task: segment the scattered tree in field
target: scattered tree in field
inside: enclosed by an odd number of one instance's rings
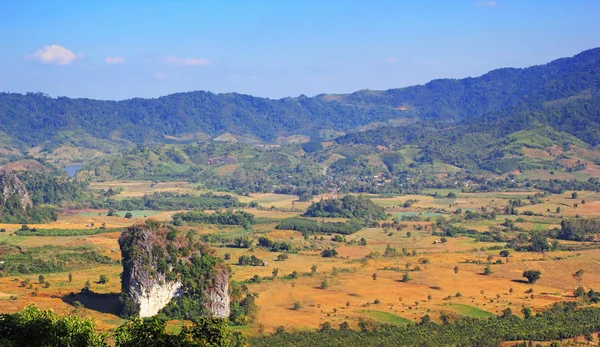
[[[440,241],[444,244],[447,243],[448,239],[447,241],[447,238],[443,237],[439,239],[441,240]]]
[[[286,254],[280,254],[277,256],[277,260],[280,261],[284,261],[288,259],[288,255]]]
[[[490,266],[488,264],[484,269],[484,270],[483,274],[487,276],[488,275],[492,274],[492,271]]]
[[[44,284],[45,282],[45,277],[43,275],[39,275],[38,280],[38,281],[40,284]]]
[[[523,273],[523,277],[527,279],[530,284],[534,284],[541,276],[541,272],[538,270],[528,270]]]
[[[572,275],[572,276],[577,282],[579,286],[583,278],[584,272],[584,270],[582,269],[580,269],[573,274]]]
[[[560,213],[561,212],[561,208],[559,207],[556,208],[556,213]]]
[[[227,254],[224,254],[224,260],[229,260],[231,259],[231,255],[229,253],[225,253]]]
[[[532,317],[532,312],[531,308],[527,307],[523,307],[521,311],[522,312],[525,319]]]
[[[460,267],[456,266],[454,268],[454,273],[458,273],[459,272],[459,268]]]
[[[373,280],[376,280],[377,279],[377,275],[378,274],[374,273],[372,275]]]
[[[49,288],[50,287],[50,283],[46,281],[44,284],[44,288]]]
[[[84,286],[81,291],[84,292],[89,292],[91,288],[91,284],[89,280],[87,280],[84,285]]]
[[[278,276],[279,269],[278,268],[274,268],[272,271],[272,277],[275,278]]]
[[[509,256],[510,252],[507,250],[503,250],[501,251],[500,252],[500,256],[506,258]]]
[[[585,293],[586,293],[584,287],[580,286],[578,286],[574,292],[574,296],[578,298],[584,297]]]
[[[313,274],[316,273],[317,269],[317,265],[315,265],[313,264],[311,268],[311,271]]]
[[[131,212],[127,212],[124,217],[124,218],[131,219],[133,216]]]
[[[107,284],[109,281],[109,279],[107,275],[103,274],[104,275],[100,275],[99,279],[98,284]]]
[[[71,282],[72,282],[72,277],[73,279],[72,273],[69,273],[68,276],[68,281]]]
[[[573,192],[571,195],[572,199],[576,199],[578,198],[578,194],[577,192]]]
[[[403,276],[401,281],[405,283],[410,281],[411,279],[409,275],[408,271],[406,271]]]
[[[294,302],[293,306],[293,310],[297,310],[296,311],[301,309],[302,307],[301,303],[297,301],[295,302]]]
[[[327,258],[337,257],[338,254],[336,250],[334,249],[326,249],[321,252],[321,256]]]
[[[328,281],[326,279],[322,281],[321,284],[321,289],[325,289],[329,287]]]

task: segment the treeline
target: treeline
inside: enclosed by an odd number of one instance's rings
[[[303,215],[309,217],[351,218],[354,218],[370,220],[383,220],[387,218],[384,208],[375,204],[369,199],[363,196],[358,196],[348,195],[340,199],[327,199],[312,203]]]
[[[58,217],[57,208],[54,206],[43,206],[35,205],[32,207],[28,207],[24,210],[20,207],[16,196],[11,196],[5,203],[4,205],[0,206],[0,223],[18,224],[29,223],[42,223],[50,221],[56,221]]]
[[[159,347],[245,347],[245,340],[241,334],[233,331],[226,320],[199,317],[190,325],[185,325],[179,333],[175,334],[166,333],[166,321],[155,317],[144,320],[137,318],[127,322],[108,334],[98,332],[93,320],[88,318],[84,319],[76,315],[60,316],[49,310],[42,310],[33,305],[29,305],[19,312],[12,314],[0,314],[0,345],[8,347],[27,347],[42,346],[65,347],[79,346],[94,347],[136,347],[140,346]]]
[[[168,192],[157,192],[138,198],[131,198],[120,200],[108,199],[104,204],[100,203],[92,208],[102,208],[107,206],[110,208],[121,211],[142,210],[157,210],[162,211],[185,210],[195,209],[210,210],[225,208],[246,206],[246,204],[242,203],[236,198],[230,195],[217,195],[212,193],[208,193],[200,195],[184,194],[179,194]]]
[[[210,224],[231,225],[237,225],[245,227],[249,227],[255,222],[254,215],[243,211],[234,211],[228,210],[224,212],[220,211],[216,211],[215,213],[208,213],[198,210],[193,211],[177,213],[171,216],[175,225],[181,225],[181,222]]]
[[[363,224],[355,220],[351,220],[348,222],[323,222],[297,217],[287,218],[278,223],[278,224],[275,228],[279,230],[289,230],[298,231],[305,235],[310,234],[332,234],[332,233],[348,235],[357,232],[363,228]]]
[[[43,236],[47,237],[54,236],[87,236],[99,234],[103,233],[116,232],[120,232],[122,229],[107,229],[102,227],[94,229],[47,229],[31,228],[25,225],[21,229],[17,230],[14,234],[21,236]]]
[[[94,250],[84,246],[76,247],[45,246],[28,248],[25,252],[18,247],[5,244],[0,244],[0,252],[3,256],[4,263],[0,265],[0,274],[35,274],[60,272],[103,264],[115,264],[119,262],[114,260],[109,257],[101,254]]]
[[[325,347],[344,346],[352,347],[389,346],[497,346],[506,341],[556,341],[600,331],[600,308],[592,307],[577,309],[574,304],[556,304],[550,309],[540,314],[523,319],[513,315],[510,309],[505,310],[502,316],[486,319],[460,318],[454,322],[447,321],[443,324],[434,324],[428,316],[423,317],[420,323],[402,327],[389,325],[377,325],[364,321],[359,322],[360,331],[349,329],[347,323],[342,323],[339,330],[333,329],[329,323],[325,323],[320,331],[289,333],[281,330],[277,333],[269,336],[255,337],[250,340],[252,346],[260,347],[297,346]]]
[[[583,241],[592,241],[597,240],[598,234],[600,234],[600,219],[568,218],[570,219],[563,219],[561,223],[561,229],[558,233],[558,238],[566,240]]]

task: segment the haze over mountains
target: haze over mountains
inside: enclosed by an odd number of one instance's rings
[[[547,125],[557,130],[567,132],[592,145],[599,143],[600,79],[600,47],[582,52],[573,57],[523,69],[505,68],[495,70],[476,78],[434,80],[424,85],[381,91],[364,90],[349,94],[334,95],[324,94],[309,98],[304,96],[274,100],[232,93],[218,94],[201,91],[174,94],[154,99],[133,99],[121,101],[101,101],[88,99],[52,98],[40,93],[0,93],[0,147],[25,149],[52,141],[52,146],[68,143],[88,148],[101,148],[116,144],[147,144],[213,138],[226,132],[250,141],[274,142],[281,137],[299,134],[319,139],[326,139],[357,130],[362,126],[407,124],[404,129],[419,128],[412,123],[425,121],[487,129],[493,124],[504,135],[536,125]]]

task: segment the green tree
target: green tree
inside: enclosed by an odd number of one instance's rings
[[[488,275],[492,274],[492,271],[490,266],[488,264],[484,269],[483,275],[484,273],[484,275]]]
[[[124,217],[124,218],[131,219],[133,216],[134,215],[130,212],[127,212]]]
[[[538,270],[528,270],[523,273],[523,277],[527,279],[530,284],[534,284],[541,276],[541,272]]]

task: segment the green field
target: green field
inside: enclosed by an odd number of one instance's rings
[[[496,316],[491,313],[478,308],[473,306],[462,304],[449,304],[444,307],[459,314],[469,316],[475,318],[486,318]]]
[[[363,312],[366,316],[372,319],[387,323],[394,325],[405,325],[413,323],[412,321],[388,312],[368,310]]]

